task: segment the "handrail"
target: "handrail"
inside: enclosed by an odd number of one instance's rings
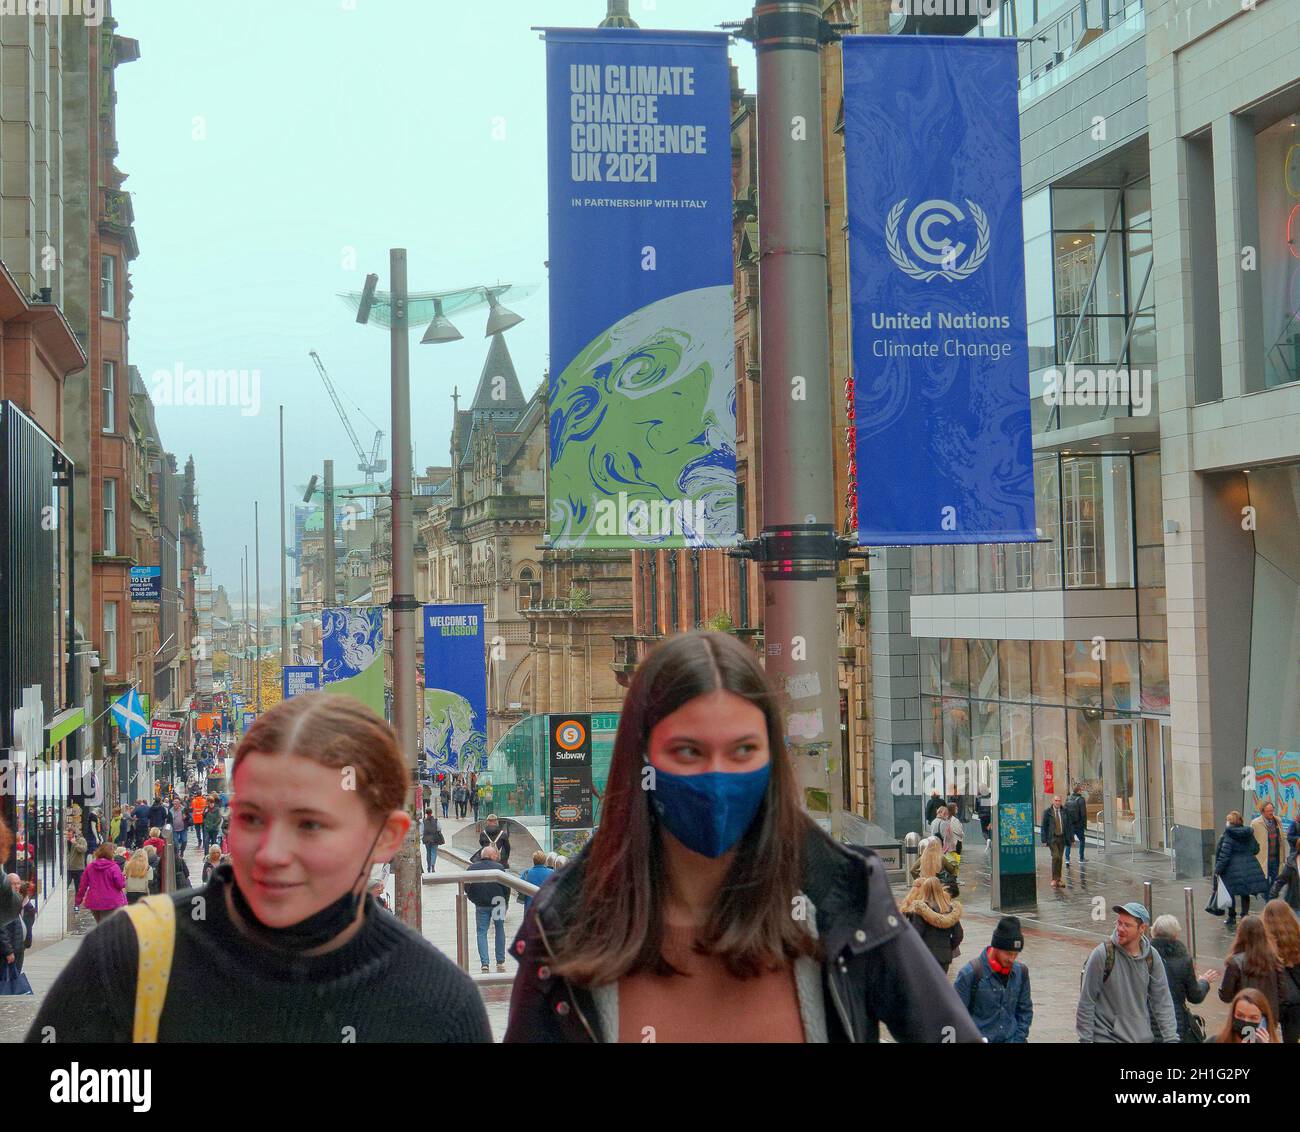
[[[427,885],[439,885],[455,883],[462,884],[466,883],[491,882],[501,883],[526,896],[534,896],[540,887],[522,880],[519,876],[504,870],[494,869],[492,870],[462,870],[451,872],[437,873],[423,877],[423,883]]]
[[[422,882],[427,885],[457,884],[456,906],[456,964],[479,985],[511,985],[515,977],[514,973],[474,974],[470,972],[466,884],[483,882],[502,883],[508,888],[527,896],[536,895],[538,887],[505,870],[499,869],[470,870],[468,858],[446,847],[439,847],[437,856],[458,867],[457,871],[438,873],[423,877]]]

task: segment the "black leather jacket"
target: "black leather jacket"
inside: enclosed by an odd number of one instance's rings
[[[818,932],[823,946],[822,985],[828,1036],[832,1042],[877,1042],[881,1021],[899,1042],[979,1042],[983,1040],[944,974],[915,931],[898,912],[880,858],[870,850],[837,844],[810,823],[804,841],[802,889],[815,907]],[[553,957],[546,938],[575,910],[581,892],[586,852],[549,878],[534,899],[510,951],[521,967],[514,983],[506,1041],[538,1043],[613,1041],[617,1035],[602,1035],[593,997],[587,989],[551,973]]]

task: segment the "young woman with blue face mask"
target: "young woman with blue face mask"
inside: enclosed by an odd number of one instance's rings
[[[510,952],[520,964],[511,1003],[507,1042],[778,1042],[877,1041],[881,1021],[901,1041],[981,1041],[979,1034],[928,950],[899,914],[877,855],[835,844],[802,812],[775,696],[754,653],[726,633],[690,633],[664,642],[640,665],[624,702],[599,829],[586,849],[536,895]]]

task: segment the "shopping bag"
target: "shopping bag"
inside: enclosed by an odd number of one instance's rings
[[[1215,876],[1216,886],[1205,909],[1209,913],[1216,916],[1222,916],[1233,907],[1233,900],[1226,887],[1221,877]]]
[[[0,995],[33,995],[34,991],[25,973],[18,970],[14,964],[5,963],[3,969],[0,973]]]

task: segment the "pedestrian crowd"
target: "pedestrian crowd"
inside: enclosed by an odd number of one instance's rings
[[[96,814],[70,835],[68,857],[75,898],[98,922],[46,996],[27,1040],[54,1026],[62,1041],[211,1041],[211,1026],[185,1006],[202,996],[226,1003],[220,1036],[227,1041],[491,1041],[491,1032],[476,981],[388,910],[387,867],[409,834],[423,844],[425,872],[435,873],[446,818],[474,816],[477,843],[464,893],[473,906],[481,979],[513,982],[506,1042],[871,1042],[883,1024],[899,1042],[1029,1042],[1036,1016],[1021,920],[1004,915],[977,949],[961,898],[961,859],[974,819],[989,844],[991,799],[982,792],[972,816],[959,797],[930,796],[910,889],[897,905],[878,855],[830,838],[804,811],[774,689],[752,651],[727,633],[694,632],[662,642],[637,668],[623,708],[603,796],[601,825],[572,862],[540,849],[512,863],[523,828],[492,811],[492,787],[474,772],[429,776],[415,820],[407,812],[408,771],[391,728],[356,700],[319,691],[292,698],[260,715],[234,752],[230,795],[193,786],[122,808],[101,836]],[[1230,897],[1233,941],[1223,970],[1196,970],[1174,916],[1156,918],[1140,902],[1114,904],[1110,935],[1091,950],[1080,972],[1074,1031],[1080,1043],[1300,1042],[1300,924],[1297,920],[1296,836],[1265,807],[1251,826],[1232,813],[1216,851],[1214,880]],[[1058,884],[1076,841],[1083,862],[1089,797],[1078,783],[1066,797],[1053,796],[1038,826]],[[0,950],[21,972],[23,884],[17,875],[0,884]],[[181,861],[191,830],[204,860],[199,887],[161,891],[162,858],[174,846]],[[1212,1034],[1195,1011],[1216,982],[1229,1018]],[[508,947],[504,923],[512,896],[523,905],[523,924]],[[173,955],[167,973],[140,967],[157,946]],[[1268,899],[1260,915],[1249,913],[1255,895]],[[341,769],[356,787],[339,790]]]

